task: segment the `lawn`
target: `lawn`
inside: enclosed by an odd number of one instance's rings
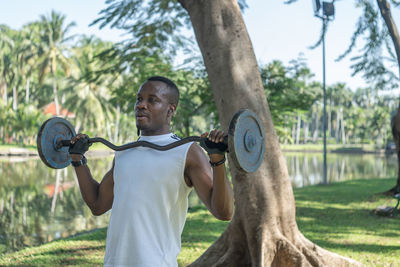
[[[370,179],[368,180],[354,180],[328,185],[312,186],[295,190],[298,226],[305,236],[322,247],[361,262],[368,266],[400,266],[400,215],[394,218],[378,217],[370,211],[380,205],[387,205],[394,206],[396,202],[393,198],[384,197],[376,194],[392,187],[396,179]],[[94,266],[102,264],[104,254],[106,230],[104,228],[74,237],[55,241],[38,247],[24,249],[14,253],[1,255],[0,266]],[[202,206],[190,209],[182,238],[182,251],[178,259],[179,265],[184,266],[195,260],[217,239],[227,226],[226,222],[216,221]]]

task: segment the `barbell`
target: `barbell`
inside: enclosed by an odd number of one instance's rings
[[[223,144],[228,146],[228,150],[232,158],[235,165],[240,169],[246,172],[252,172],[256,171],[262,162],[265,146],[265,140],[263,128],[259,119],[255,113],[247,109],[242,109],[235,113],[230,123],[228,133],[224,140]],[[71,157],[68,151],[71,138],[76,135],[74,128],[69,121],[60,117],[54,117],[44,122],[40,128],[37,137],[37,147],[40,158],[49,168],[59,169],[67,167],[71,162]],[[165,151],[189,142],[199,142],[203,140],[210,146],[221,146],[221,143],[214,143],[205,138],[197,136],[190,136],[164,146],[157,145],[146,141],[137,141],[118,146],[100,137],[89,138],[89,143],[100,142],[115,151],[120,151],[141,146],[163,151]]]

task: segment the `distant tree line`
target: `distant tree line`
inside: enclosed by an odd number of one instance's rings
[[[313,76],[302,58],[291,61],[286,67],[279,61],[274,61],[261,69],[261,75],[263,79],[265,91],[268,99],[275,126],[281,142],[293,144],[320,143],[322,134],[323,109],[321,84],[312,80]],[[337,83],[327,87],[327,137],[329,143],[340,144],[357,144],[374,143],[380,148],[392,139],[390,125],[391,114],[397,109],[397,97],[389,94],[383,94],[376,88],[366,87],[353,90],[342,83]]]

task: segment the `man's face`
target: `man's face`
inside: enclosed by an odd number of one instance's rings
[[[157,81],[150,81],[143,84],[139,90],[137,95],[137,99],[135,105],[136,126],[141,130],[143,135],[156,135],[169,133],[171,113],[168,112],[171,108],[174,112],[174,107],[168,102],[168,95],[169,91],[165,83]]]

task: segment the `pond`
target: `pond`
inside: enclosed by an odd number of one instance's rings
[[[73,235],[83,231],[89,231],[96,228],[107,226],[109,213],[98,217],[92,216],[90,211],[83,202],[73,169],[69,167],[62,170],[54,170],[47,167],[37,158],[22,159],[18,158],[0,158],[0,254],[20,249],[26,246],[38,245],[59,238]],[[397,176],[397,161],[395,156],[381,156],[373,154],[329,154],[327,164],[328,176],[327,183],[353,179],[384,178]],[[322,153],[285,153],[287,164],[293,187],[300,187],[322,183]],[[99,158],[89,158],[89,163],[93,176],[99,181],[106,171],[112,166],[112,156]],[[193,206],[200,203],[195,194],[190,194],[189,205]]]

